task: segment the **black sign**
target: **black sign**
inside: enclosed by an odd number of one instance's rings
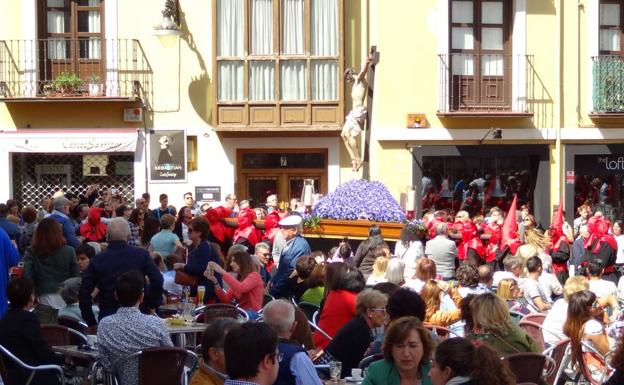
[[[180,182],[186,181],[186,136],[184,130],[159,130],[150,135],[150,180],[154,182],[163,182],[167,181]]]
[[[619,174],[624,174],[624,155],[614,154],[616,155],[576,155],[574,162],[575,171],[576,175],[586,175],[605,176]]]
[[[221,186],[195,186],[195,200],[199,202],[208,202],[221,201]]]

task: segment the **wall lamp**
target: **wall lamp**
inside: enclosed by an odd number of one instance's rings
[[[179,24],[180,22],[178,0],[165,0],[165,7],[162,11],[163,17],[161,23],[154,28],[154,35],[158,37],[163,46],[170,47],[174,45],[182,34]]]

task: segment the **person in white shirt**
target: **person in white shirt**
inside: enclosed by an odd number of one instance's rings
[[[522,272],[523,263],[523,259],[521,257],[513,256],[507,256],[503,261],[504,271],[496,271],[493,276],[493,286],[498,287],[499,282],[503,279],[510,278],[514,279],[520,284],[521,279],[520,276]]]
[[[613,224],[612,229],[614,238],[616,239],[617,245],[617,250],[616,265],[624,265],[624,236],[623,232],[624,228],[624,223],[620,220],[616,220]]]
[[[565,283],[563,290],[563,297],[555,301],[551,309],[547,314],[542,325],[542,332],[545,344],[551,345],[566,337],[563,331],[563,325],[567,317],[568,302],[572,294],[584,290],[589,290],[589,282],[584,276],[575,276],[569,278]]]
[[[374,261],[372,274],[367,278],[366,285],[368,287],[372,287],[378,283],[387,282],[386,273],[389,258],[382,256],[378,256]]]
[[[603,273],[603,262],[599,258],[588,263],[587,268],[589,276],[589,290],[593,292],[598,298],[602,298],[611,295],[617,296],[617,289],[616,285],[612,282],[602,279]]]
[[[530,306],[538,312],[544,312],[551,309],[551,305],[546,296],[542,287],[539,282],[539,278],[542,272],[542,262],[539,257],[533,256],[527,260],[527,264],[528,276],[523,285],[524,296]]]
[[[542,272],[538,280],[545,294],[548,301],[552,303],[554,298],[561,296],[563,292],[563,289],[560,282],[554,274],[550,273],[551,262],[551,258],[540,258],[542,262]]]
[[[395,244],[394,255],[398,258],[403,261],[405,265],[404,274],[405,281],[410,279],[415,275],[416,261],[424,255],[424,250],[423,245],[420,240],[418,227],[409,223],[403,227],[401,234],[400,240]]]

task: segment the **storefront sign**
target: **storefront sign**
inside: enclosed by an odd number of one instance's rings
[[[604,175],[604,176],[616,174],[624,174],[624,155],[615,154],[617,155],[575,155],[575,170],[576,174],[585,175]]]
[[[195,200],[199,202],[210,202],[221,201],[221,186],[195,186]]]
[[[159,130],[150,135],[150,180],[153,182],[182,182],[186,181],[186,134],[184,130]]]
[[[93,134],[89,133],[81,137],[67,137],[58,132],[54,134],[23,133],[11,133],[2,137],[3,145],[8,152],[31,153],[74,153],[97,152],[135,152],[137,141],[137,136],[136,132],[128,134],[123,133],[119,135]]]
[[[566,184],[572,184],[572,186],[575,182],[575,172],[573,171],[567,170],[566,173]]]

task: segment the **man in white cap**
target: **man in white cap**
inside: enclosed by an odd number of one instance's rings
[[[276,298],[284,298],[290,296],[290,289],[288,286],[288,278],[294,270],[298,258],[304,255],[310,254],[311,250],[306,240],[301,235],[303,222],[301,216],[297,215],[290,215],[279,222],[280,230],[282,237],[287,242],[280,255],[277,272],[270,282],[269,285],[270,294]]]

